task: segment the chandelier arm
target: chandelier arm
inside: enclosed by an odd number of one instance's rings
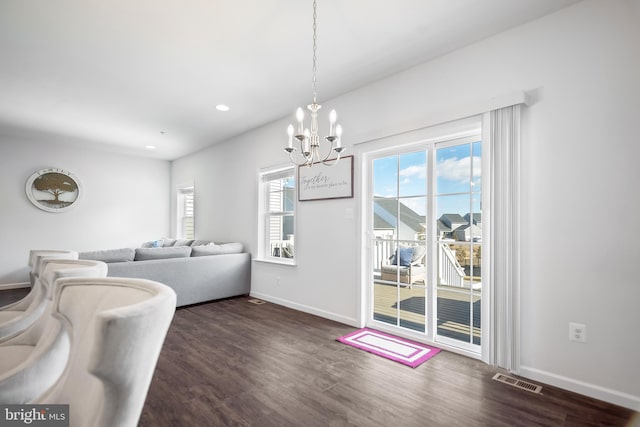
[[[325,137],[325,143],[328,147],[328,149],[325,156],[320,154],[320,150],[318,147],[318,160],[324,164],[328,164],[326,162],[332,155],[335,149],[333,142],[328,140]],[[338,158],[340,154],[338,152]]]
[[[341,158],[341,152],[336,152],[336,157],[333,159],[331,159],[329,160],[328,156],[322,160],[322,164],[326,166],[332,167],[336,165],[337,165]]]
[[[293,153],[293,152],[297,150],[292,150],[290,151],[286,150],[284,151],[288,151],[290,160],[290,162],[297,166],[307,166],[311,164],[308,158],[303,154],[301,154],[297,155],[298,159],[302,158],[304,160],[300,162],[298,160],[294,158]]]
[[[310,147],[308,154],[305,154],[304,147],[307,141],[305,137],[304,139],[298,139],[300,151],[297,155],[297,160],[292,153],[298,151],[295,147],[285,148],[289,155],[290,161],[294,164],[298,166],[303,166],[307,165],[309,166],[313,163],[314,157],[314,151],[315,147]]]

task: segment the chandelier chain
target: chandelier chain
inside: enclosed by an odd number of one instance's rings
[[[313,81],[313,103],[317,103],[317,91],[316,87],[317,81],[317,53],[316,55],[317,47],[317,4],[316,0],[314,0],[313,3],[313,65],[312,69]]]

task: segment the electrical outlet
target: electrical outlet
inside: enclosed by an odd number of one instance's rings
[[[280,284],[280,280],[281,280],[280,276],[276,276],[275,278],[276,282],[276,286],[279,286]]]
[[[574,341],[579,342],[586,343],[587,339],[586,330],[586,325],[572,322],[569,325],[569,337],[570,341]]]

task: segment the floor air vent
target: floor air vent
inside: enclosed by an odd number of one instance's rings
[[[516,387],[525,390],[538,394],[542,391],[542,386],[532,383],[528,382],[509,376],[502,374],[498,373],[493,376],[494,380]]]
[[[249,299],[248,302],[253,304],[260,305],[265,303],[265,301],[257,299]]]

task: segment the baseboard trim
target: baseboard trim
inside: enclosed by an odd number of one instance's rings
[[[636,411],[640,412],[640,397],[592,384],[548,372],[525,366],[521,366],[518,375],[533,380],[541,382],[587,396],[614,404]]]
[[[31,287],[31,284],[28,282],[20,282],[18,283],[0,284],[0,291],[5,290],[27,288]]]
[[[354,327],[358,327],[358,322],[356,318],[351,318],[305,305],[284,299],[261,293],[252,291],[250,294],[251,297],[257,298],[276,304],[300,311],[318,316]]]

